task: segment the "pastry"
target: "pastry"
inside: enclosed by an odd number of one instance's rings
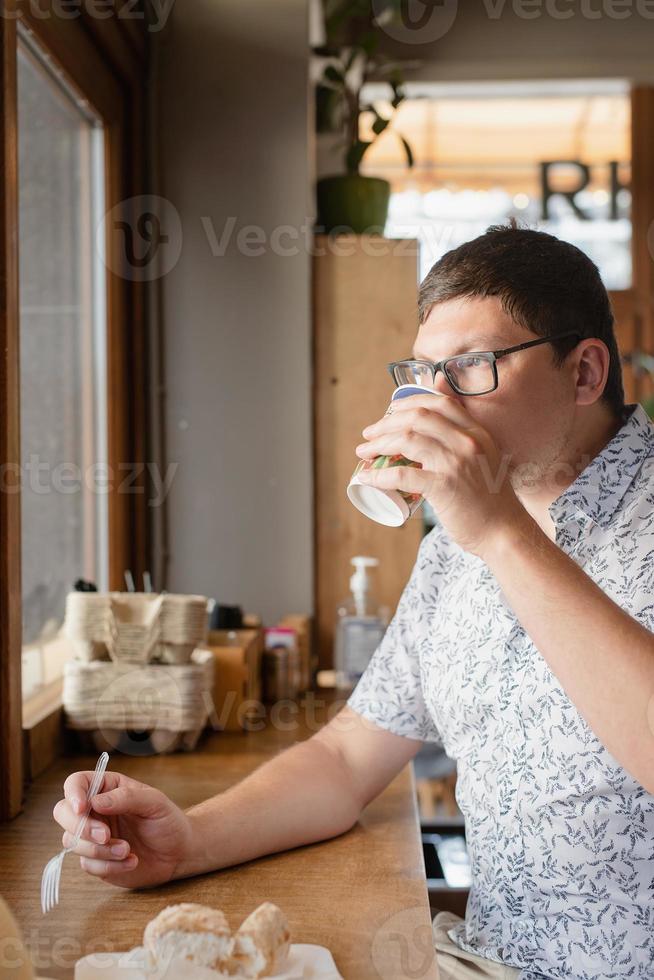
[[[234,949],[227,966],[228,973],[232,976],[246,980],[253,980],[274,975],[284,966],[290,949],[290,932],[286,918],[281,909],[272,903],[268,902],[262,904],[246,918],[234,936]]]
[[[173,961],[180,965],[214,971],[217,977],[229,976],[222,970],[233,952],[234,942],[228,922],[222,911],[194,903],[183,903],[164,908],[146,927],[143,941],[149,970],[156,970],[159,976],[164,969],[168,973],[168,968]]]
[[[146,926],[143,942],[149,974],[159,980],[179,980],[186,976],[206,980],[261,980],[277,973],[285,966],[290,947],[290,932],[285,914],[275,905],[267,901],[253,911],[243,922],[237,932],[232,935],[227,919],[222,911],[198,904],[186,903],[166,907]]]

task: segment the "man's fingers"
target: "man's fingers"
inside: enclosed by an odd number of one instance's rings
[[[434,478],[434,474],[427,473],[422,469],[409,466],[395,466],[377,470],[362,470],[356,477],[363,482],[384,489],[397,489],[410,493],[424,494],[430,483]]]
[[[435,454],[438,447],[463,457],[476,457],[487,452],[490,448],[488,433],[476,425],[470,425],[465,428],[438,412],[429,411],[426,407],[419,407],[410,412],[406,411],[390,417],[364,431],[367,441],[356,447],[356,454],[363,458],[399,453],[419,462],[427,462],[423,457],[412,456],[406,449],[415,441],[414,436],[418,435],[432,441]]]
[[[438,513],[443,514],[455,498],[457,486],[457,478],[456,473],[445,469],[440,472],[434,472],[412,466],[393,466],[377,470],[372,469],[360,471],[356,477],[367,485],[375,486],[381,489],[401,490],[406,493],[417,494],[428,498],[435,493],[438,497]]]
[[[392,412],[363,430],[364,436],[368,437],[375,432],[376,426],[386,425],[409,412],[421,409],[427,410],[431,414],[441,414],[460,427],[466,429],[475,425],[473,418],[457,398],[446,395],[427,395],[414,395],[397,400],[392,403]]]
[[[130,846],[127,841],[111,837],[107,844],[101,845],[81,838],[73,852],[81,856],[99,860],[118,862],[127,858],[130,853]],[[64,847],[70,847],[73,842],[73,834],[67,831],[62,836],[62,843]]]
[[[86,795],[95,774],[93,771],[78,771],[68,776],[64,784],[64,795],[66,799],[70,800],[73,811],[79,815],[83,814],[86,804]],[[108,771],[104,775],[103,783],[101,789],[110,790],[118,786],[121,777],[119,773]]]
[[[361,447],[357,447],[357,454],[362,457],[394,456],[399,454],[412,461],[426,467],[437,466],[443,462],[445,455],[449,448],[432,437],[424,436],[414,432],[408,433],[390,433],[386,436],[377,438],[371,443]]]
[[[110,877],[134,870],[138,864],[138,857],[132,853],[124,861],[111,861],[101,860],[80,856],[80,865],[83,870],[90,874],[101,878]]]
[[[53,816],[56,822],[66,831],[74,833],[79,821],[79,814],[74,812],[70,800],[64,799],[57,802],[53,810]],[[82,833],[83,839],[104,843],[110,839],[110,830],[106,823],[97,819],[92,811]]]
[[[399,453],[417,461],[424,462],[423,458],[412,456],[404,450],[416,442],[416,437],[420,437],[431,443],[435,453],[440,449],[466,454],[479,452],[481,447],[478,441],[470,431],[466,432],[439,417],[430,413],[423,415],[398,417],[377,433],[372,435],[367,442],[356,447],[357,456],[366,457]]]
[[[110,791],[99,794],[93,798],[93,807],[101,814],[109,817],[115,814],[130,814],[147,818],[158,816],[162,811],[162,803],[167,799],[158,791],[145,785],[129,786],[122,785]]]
[[[392,403],[393,409],[392,415],[419,408],[426,408],[431,412],[435,411],[443,414],[464,427],[474,422],[468,410],[457,396],[441,394],[434,396],[433,394],[415,395],[396,400]]]

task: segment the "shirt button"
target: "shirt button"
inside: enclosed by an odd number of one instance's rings
[[[520,934],[525,935],[529,930],[529,923],[525,919],[520,919],[515,922],[516,929]]]

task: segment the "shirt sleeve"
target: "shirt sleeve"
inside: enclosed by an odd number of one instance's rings
[[[427,612],[428,597],[424,593],[426,576],[431,562],[428,552],[433,532],[422,541],[411,576],[403,592],[395,614],[368,665],[347,701],[348,706],[368,720],[396,734],[420,740],[441,743],[441,737],[424,697],[416,624]],[[433,603],[433,592],[430,588],[429,600]]]

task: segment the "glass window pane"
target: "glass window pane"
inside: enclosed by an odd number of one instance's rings
[[[504,223],[510,216],[577,245],[596,262],[608,289],[628,289],[632,283],[630,199],[630,93],[626,82],[602,81],[558,83],[554,93],[545,84],[542,93],[507,84],[494,89],[502,94],[490,94],[487,86],[476,95],[468,85],[460,94],[445,93],[436,97],[410,98],[400,106],[390,129],[384,133],[366,155],[364,173],[388,178],[393,186],[387,235],[420,238],[422,276],[444,252],[482,233],[489,224]],[[414,150],[417,165],[409,171],[397,132],[406,137]],[[374,98],[380,91],[371,85],[369,94],[384,114],[390,111],[389,105]],[[363,138],[370,138],[364,127]]]
[[[62,622],[65,596],[79,576],[107,585],[107,497],[94,486],[102,472],[93,465],[106,463],[105,323],[104,276],[94,245],[94,232],[102,206],[102,129],[99,122],[54,73],[41,53],[23,41],[19,47],[18,70],[20,327],[22,477],[22,557],[24,694],[39,682],[41,644],[53,637]]]

